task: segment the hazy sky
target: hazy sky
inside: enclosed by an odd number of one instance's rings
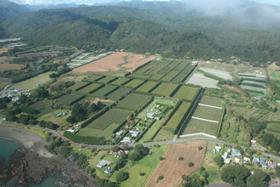
[[[87,4],[102,3],[118,1],[121,1],[119,0],[11,0],[19,3],[28,4],[38,4],[67,4],[71,3],[80,4]],[[280,5],[280,0],[252,0],[254,1],[271,4],[278,5]],[[227,3],[231,1],[236,1],[234,0],[224,0],[225,3]],[[194,3],[197,0],[193,0]],[[145,0],[148,1],[152,1],[150,0]]]

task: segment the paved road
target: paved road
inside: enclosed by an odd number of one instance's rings
[[[163,141],[151,142],[143,143],[144,146],[148,147],[152,147],[156,145],[168,145],[184,143],[200,140],[204,140],[208,142],[220,144],[230,145],[230,146],[234,147],[238,146],[237,144],[226,142],[225,141],[201,135],[195,135],[197,136],[193,136],[182,138],[177,138],[176,136],[171,140]],[[70,141],[73,145],[92,149],[98,149],[109,150],[116,146],[117,145],[92,145],[76,143],[63,136],[64,131],[57,131],[49,129],[43,129],[47,132],[51,133],[56,136],[66,141]],[[263,156],[268,157],[272,159],[277,162],[280,162],[280,156],[275,155],[271,153],[267,153],[265,148],[260,146],[252,146],[251,149],[256,151],[262,154]],[[23,126],[20,124],[12,123],[4,121],[0,121],[0,125],[6,126],[9,127],[14,126],[12,127]],[[244,149],[248,148],[249,147],[240,146]],[[137,144],[133,144],[130,146],[134,146]]]

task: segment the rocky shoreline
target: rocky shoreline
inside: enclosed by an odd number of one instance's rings
[[[14,187],[23,187],[28,186],[31,184],[36,184],[40,183],[45,179],[49,177],[55,177],[59,179],[57,186],[63,186],[92,187],[96,186],[95,181],[85,173],[74,166],[74,164],[69,161],[54,155],[50,156],[52,154],[45,152],[45,143],[41,142],[32,142],[32,146],[28,147],[22,146],[14,152],[9,161],[4,160],[0,160],[0,186]],[[14,133],[20,133],[25,136],[24,140],[27,140],[28,136],[32,140],[37,139],[36,135],[31,134],[25,131],[12,128],[2,127],[0,125],[0,136],[3,136],[4,131],[8,132],[7,134],[7,138],[12,138]],[[41,156],[42,150],[48,155],[46,156]],[[38,147],[38,145],[42,145],[44,147]],[[17,142],[20,139],[15,138]]]

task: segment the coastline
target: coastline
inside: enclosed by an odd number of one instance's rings
[[[1,123],[0,128],[0,138],[1,138],[9,140],[14,141],[25,147],[27,149],[36,153],[40,156],[42,157],[51,158],[55,156],[56,155],[51,154],[45,147],[47,146],[47,142],[41,137],[35,134],[31,133],[27,131],[22,128],[19,128],[11,126],[3,125]]]

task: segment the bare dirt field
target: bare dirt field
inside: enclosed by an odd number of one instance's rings
[[[205,141],[196,141],[186,144],[181,144],[171,145],[168,150],[166,157],[163,161],[161,161],[159,165],[155,171],[150,177],[146,187],[179,187],[182,182],[182,175],[189,175],[194,172],[198,170],[201,166],[203,162],[204,157],[207,144]],[[195,165],[191,166],[188,164],[192,163]],[[204,148],[200,150],[199,147]]]
[[[110,55],[96,61],[94,61],[90,63],[79,67],[73,70],[73,72],[81,73],[90,72],[102,73],[106,72],[117,71],[122,71],[131,72],[150,61],[155,59],[155,57],[153,56],[147,56],[143,55],[124,52],[117,52]]]
[[[9,48],[0,48],[0,54],[3,54],[9,51]]]
[[[19,70],[25,67],[24,65],[16,64],[0,64],[0,70],[1,72],[9,70]]]

